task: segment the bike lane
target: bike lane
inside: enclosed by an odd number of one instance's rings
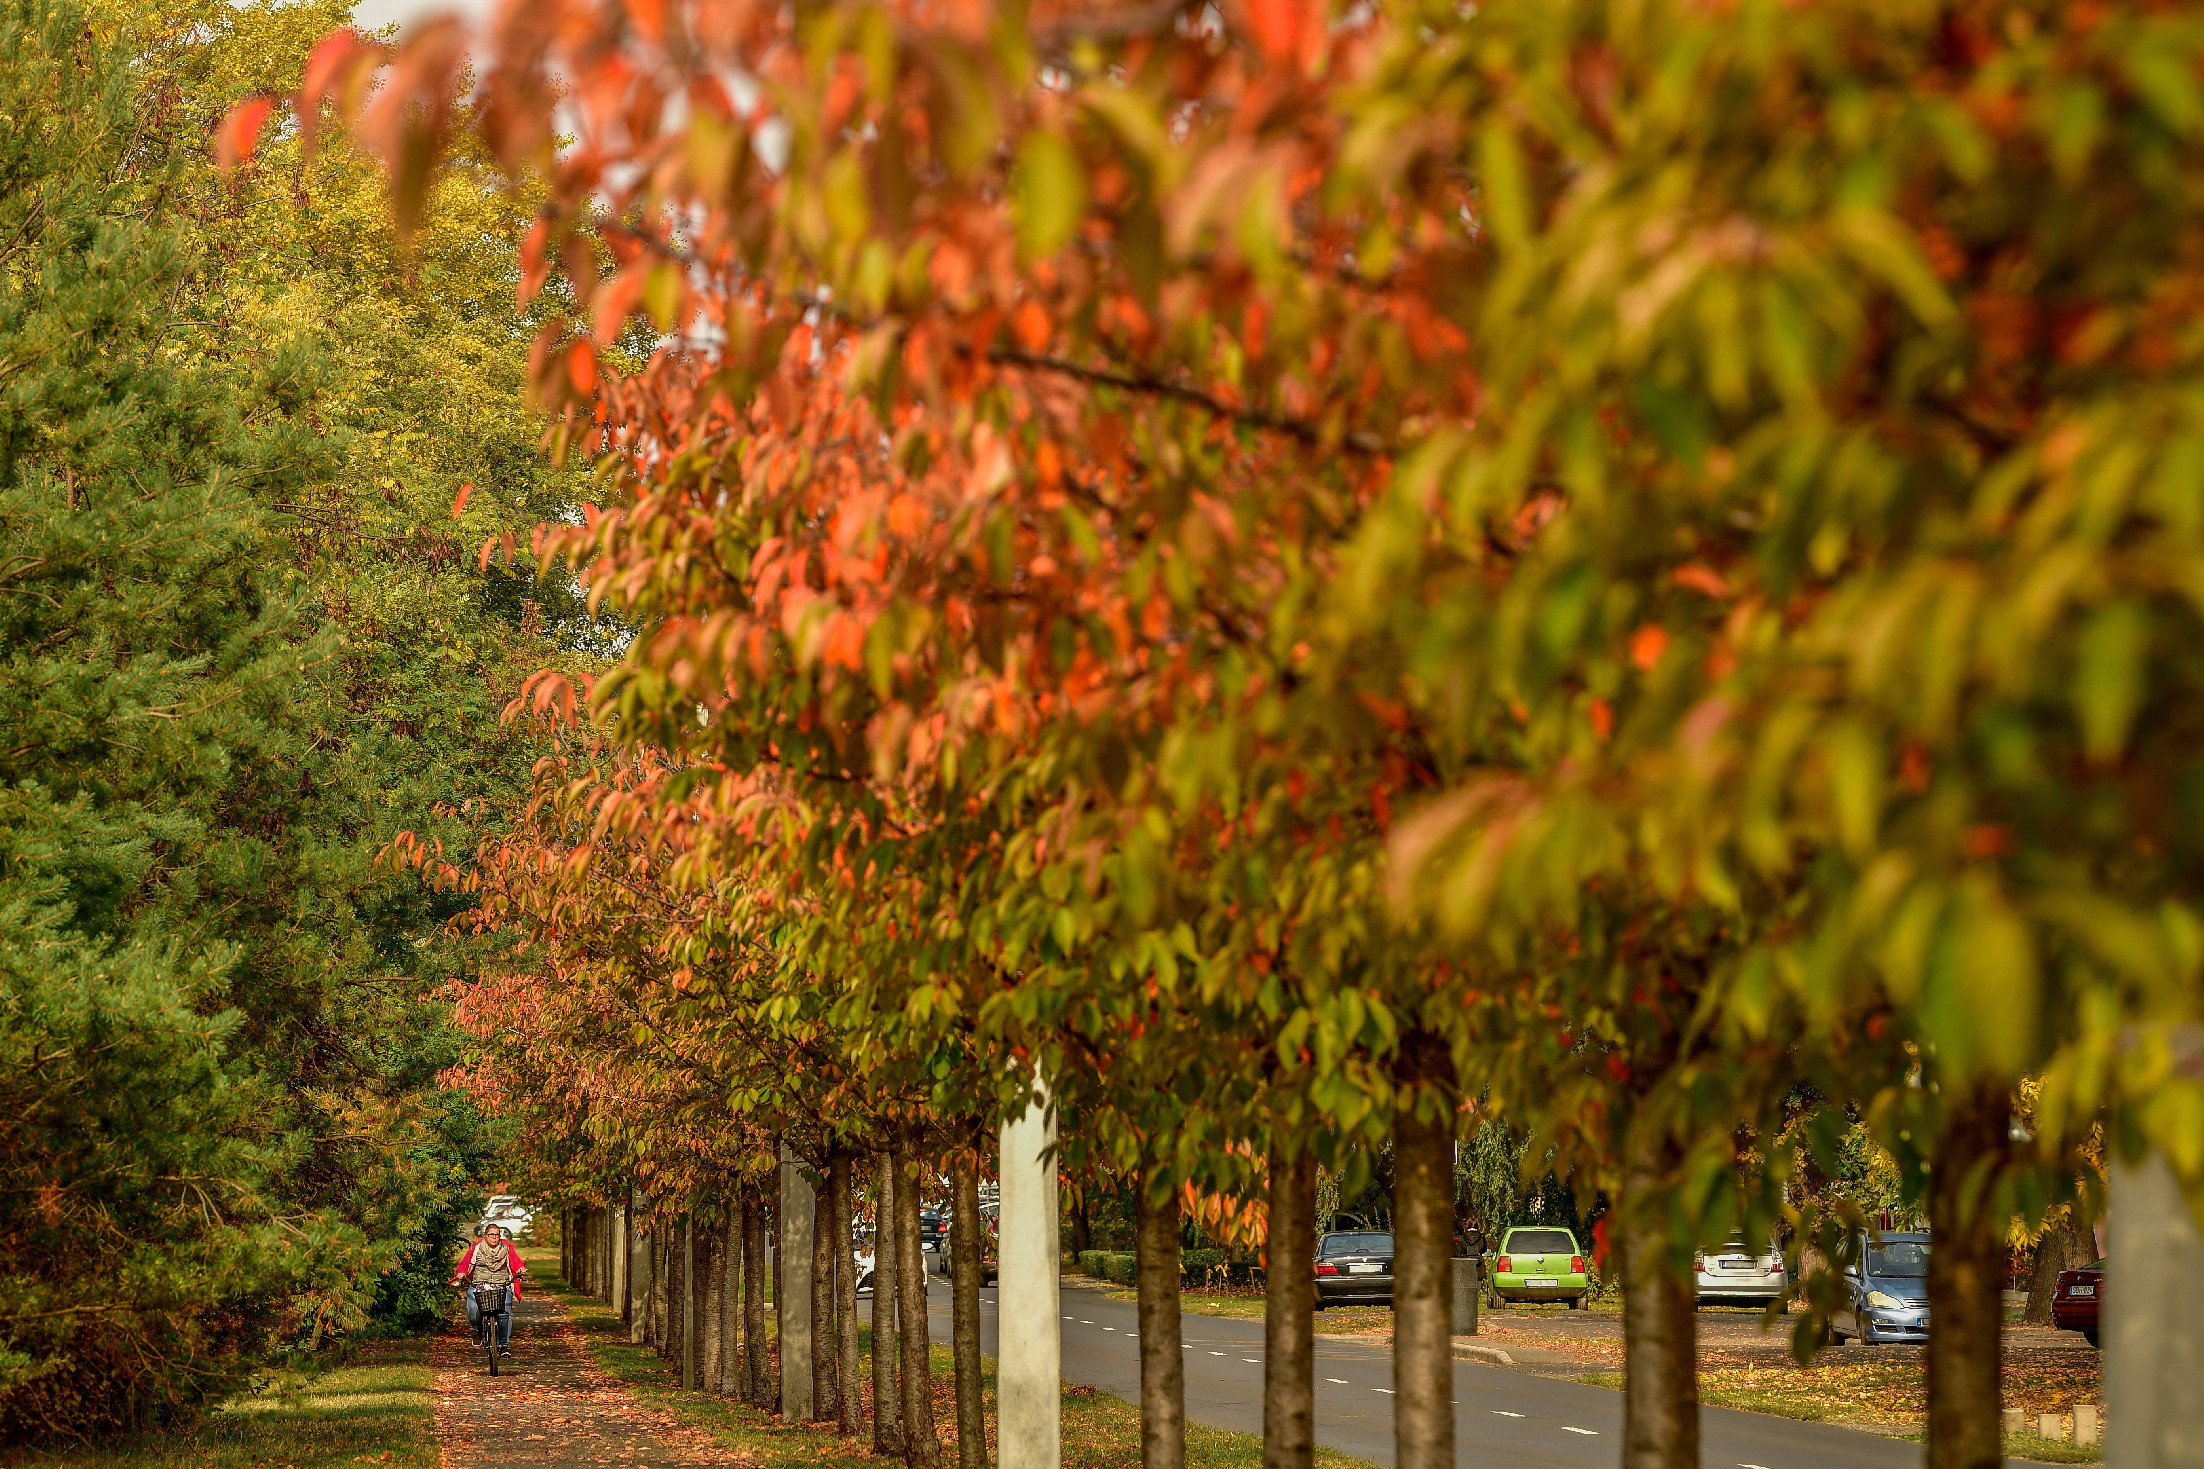
[[[565,1311],[557,1302],[525,1291],[516,1312],[512,1354],[493,1378],[463,1321],[432,1339],[436,1432],[446,1469],[510,1469],[514,1466],[566,1469],[603,1465],[662,1466],[733,1465],[744,1461],[669,1414],[647,1408],[593,1366]]]

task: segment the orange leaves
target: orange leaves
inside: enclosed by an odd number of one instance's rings
[[[1629,654],[1631,662],[1640,670],[1649,673],[1657,667],[1669,641],[1667,629],[1657,624],[1647,624],[1635,630],[1629,641]]]
[[[217,132],[215,154],[216,164],[226,175],[250,160],[260,132],[274,105],[274,99],[266,97],[253,97],[239,103],[226,115]]]
[[[1324,53],[1328,18],[1323,0],[1244,0],[1247,28],[1263,57],[1271,64],[1304,73],[1313,72]]]
[[[464,482],[460,487],[454,499],[452,506],[452,514],[455,519],[459,518],[463,513],[474,487],[471,482]]]
[[[585,398],[594,394],[597,387],[597,358],[592,344],[586,341],[575,341],[566,352],[566,370],[568,379],[576,393]]]

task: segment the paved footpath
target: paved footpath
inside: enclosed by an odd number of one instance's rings
[[[432,1339],[436,1429],[445,1469],[511,1469],[515,1466],[570,1469],[601,1465],[640,1466],[732,1465],[746,1462],[670,1415],[646,1408],[592,1364],[564,1309],[557,1302],[525,1293],[516,1315],[512,1354],[494,1379],[463,1324]]]

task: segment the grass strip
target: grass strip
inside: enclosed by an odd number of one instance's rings
[[[649,1347],[631,1344],[627,1327],[608,1304],[570,1290],[552,1267],[543,1273],[537,1286],[560,1299],[596,1366],[630,1389],[646,1407],[669,1412],[712,1434],[723,1447],[751,1455],[762,1469],[876,1469],[883,1461],[825,1429],[803,1425],[782,1425],[762,1412],[716,1396],[680,1389],[677,1373]],[[1061,1402],[1064,1469],[1134,1469],[1141,1462],[1139,1409],[1115,1395],[1092,1388],[1066,1385]],[[1258,1469],[1263,1459],[1260,1437],[1188,1423],[1186,1448],[1188,1469]],[[936,1421],[948,1441],[953,1425],[953,1366],[946,1346],[931,1349]],[[983,1383],[991,1462],[995,1427],[994,1359],[985,1359]],[[1320,1448],[1315,1459],[1320,1469],[1371,1469],[1366,1461]],[[870,1330],[860,1322],[861,1379],[870,1383]],[[945,1449],[944,1462],[955,1462],[953,1442]]]
[[[263,1469],[333,1469],[374,1464],[379,1469],[438,1469],[440,1454],[433,1428],[432,1372],[426,1340],[370,1342],[334,1364],[278,1374],[265,1388],[233,1399],[186,1431],[148,1433],[110,1444],[73,1448],[42,1448],[30,1459],[9,1458],[3,1462],[39,1465],[41,1469]]]
[[[1791,1393],[1718,1387],[1702,1383],[1700,1398],[1702,1406],[1729,1408],[1807,1421],[1832,1421],[1844,1426],[1862,1427],[1842,1418],[1828,1405]],[[2088,1464],[2103,1462],[2101,1445],[2082,1446],[2030,1434],[2007,1434],[2003,1440],[2005,1458],[2049,1463]],[[1624,1386],[1623,1373],[1593,1372],[1579,1375],[1576,1381],[1620,1391]],[[1902,1441],[1926,1443],[1925,1430],[1886,1434]],[[1863,1431],[1882,1431],[1870,1426]]]

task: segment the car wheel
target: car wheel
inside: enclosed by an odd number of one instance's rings
[[[2100,1344],[2099,1329],[2095,1327],[2082,1329],[2082,1334],[2085,1340],[2092,1349],[2098,1349]]]

